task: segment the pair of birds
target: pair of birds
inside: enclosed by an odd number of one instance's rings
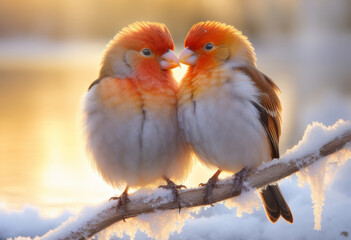
[[[169,179],[183,180],[191,170],[190,149],[194,151],[204,164],[218,168],[217,172],[205,185],[204,200],[211,204],[211,191],[222,170],[237,172],[236,186],[240,185],[247,171],[257,168],[260,164],[279,157],[278,145],[280,133],[281,105],[277,94],[278,88],[271,79],[257,69],[254,50],[247,38],[239,31],[233,27],[219,22],[207,21],[195,24],[188,33],[185,42],[185,47],[178,59],[174,52],[174,44],[170,33],[164,24],[148,22],[138,22],[122,29],[108,45],[104,53],[98,79],[91,84],[84,100],[85,128],[87,140],[87,148],[92,157],[94,165],[106,182],[116,187],[126,187],[122,195],[114,199],[118,200],[117,209],[122,208],[124,215],[128,199],[128,187],[139,187],[154,183],[163,178],[168,183],[164,187],[172,189],[174,200],[181,204],[177,189],[185,186],[176,184]],[[281,215],[287,222],[293,223],[292,214],[277,185],[268,185],[261,193],[267,217],[275,223]],[[179,61],[190,66],[179,87],[170,70],[180,65]]]

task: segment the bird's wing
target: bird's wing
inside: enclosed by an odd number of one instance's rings
[[[281,131],[281,104],[277,94],[278,88],[271,79],[259,71],[254,67],[243,67],[239,69],[249,76],[259,90],[260,91],[259,100],[258,102],[252,102],[260,114],[260,120],[270,140],[272,152],[271,153],[272,158],[279,158],[279,139]],[[267,216],[272,222],[276,222],[281,215],[288,223],[293,223],[293,216],[288,205],[279,189],[278,185],[268,185],[267,188],[261,191],[261,195]]]
[[[279,139],[281,132],[281,104],[276,92],[280,90],[271,79],[267,76],[258,70],[254,67],[246,67],[241,67],[236,69],[243,72],[251,78],[255,85],[260,91],[259,102],[252,102],[258,111],[260,115],[260,120],[269,138],[271,144],[272,150],[272,158],[279,158]]]
[[[103,78],[99,78],[97,79],[91,83],[88,89],[88,91],[95,85],[99,83]]]

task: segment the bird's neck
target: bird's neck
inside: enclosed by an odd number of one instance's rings
[[[170,70],[161,70],[158,64],[141,64],[141,65],[134,69],[135,70],[133,75],[131,78],[138,82],[142,85],[147,88],[162,88],[166,86],[171,86],[172,88],[175,86],[176,82]]]

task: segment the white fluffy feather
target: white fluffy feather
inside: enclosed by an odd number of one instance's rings
[[[142,186],[157,182],[164,176],[170,177],[176,180],[180,180],[187,175],[190,166],[188,152],[181,141],[179,134],[176,113],[176,105],[166,102],[162,104],[162,114],[156,114],[151,108],[147,109],[148,104],[145,104],[146,108],[145,120],[141,111],[133,111],[128,102],[124,102],[121,104],[112,108],[101,103],[97,93],[97,84],[86,94],[84,102],[85,125],[85,129],[88,151],[92,156],[93,163],[105,181],[114,186],[119,188],[126,185],[133,187]]]
[[[225,81],[221,84],[216,84],[206,88],[194,97],[196,107],[192,101],[179,106],[178,116],[185,139],[190,143],[203,162],[207,165],[224,170],[235,172],[240,170],[244,167],[254,168],[259,166],[262,162],[269,161],[270,149],[266,133],[262,125],[259,120],[259,113],[250,101],[258,102],[259,91],[249,77],[242,72],[234,71],[230,63],[223,66],[226,70],[219,69],[213,70],[212,76]],[[227,77],[222,75],[228,73]]]

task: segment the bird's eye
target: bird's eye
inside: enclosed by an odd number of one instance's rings
[[[145,48],[141,51],[144,56],[150,56],[151,54],[151,50],[147,48]]]
[[[207,43],[205,46],[206,51],[207,50],[210,50],[214,48],[214,45],[211,43]]]

